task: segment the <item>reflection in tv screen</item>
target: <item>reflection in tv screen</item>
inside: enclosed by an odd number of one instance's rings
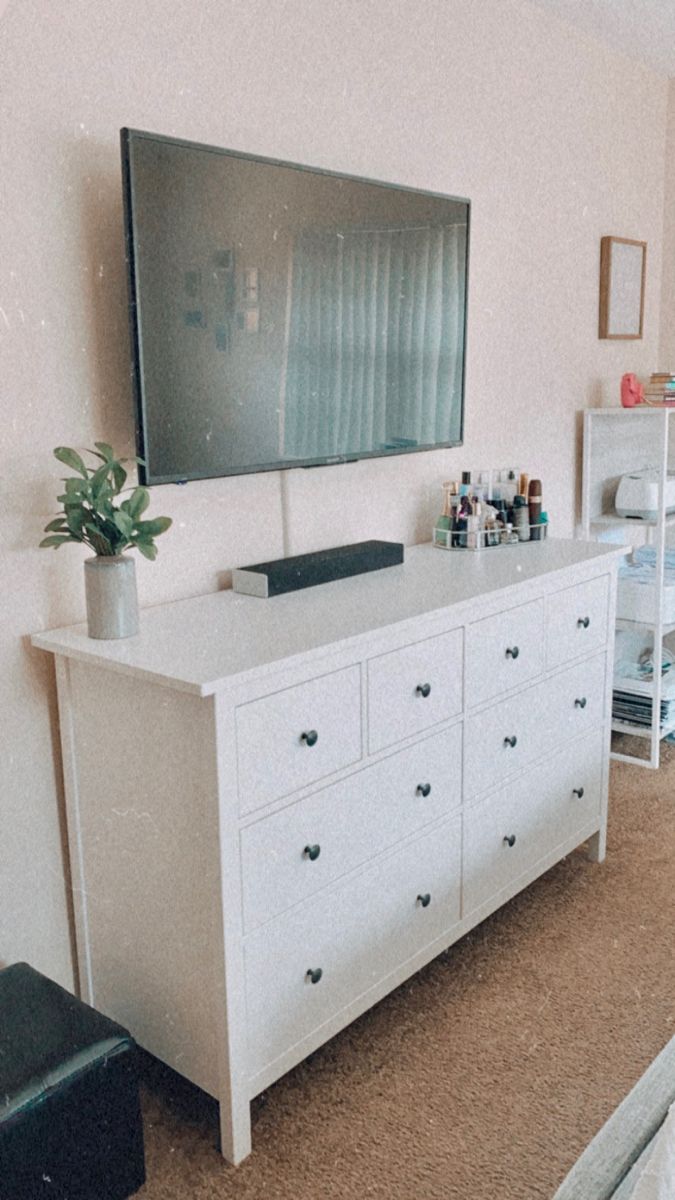
[[[251,157],[123,129],[122,142],[139,446],[143,482],[156,483],[320,464],[460,444],[462,438],[469,205],[466,201]]]

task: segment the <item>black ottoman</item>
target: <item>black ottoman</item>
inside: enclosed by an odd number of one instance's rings
[[[125,1030],[22,962],[0,970],[0,1200],[125,1200],[141,1187],[145,1179],[143,1140],[139,1101],[135,1042]]]

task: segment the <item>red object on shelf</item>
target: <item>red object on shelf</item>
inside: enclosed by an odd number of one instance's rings
[[[638,381],[636,376],[630,372],[622,376],[621,383],[621,403],[623,407],[633,407],[644,402],[644,388]]]

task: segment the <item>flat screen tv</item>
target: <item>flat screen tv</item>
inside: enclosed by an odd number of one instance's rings
[[[153,484],[342,462],[462,444],[469,201],[197,144],[136,130],[122,129],[121,140],[137,424],[137,452],[142,459],[141,482]]]

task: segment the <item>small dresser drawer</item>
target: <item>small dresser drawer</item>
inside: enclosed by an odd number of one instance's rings
[[[506,888],[545,855],[551,847],[550,771],[545,770],[529,770],[504,789],[464,810],[464,845],[462,913],[464,917]]]
[[[459,921],[461,816],[457,815],[432,832],[368,867],[339,886],[248,934],[244,943],[250,1075],[256,1074],[420,950],[452,928]]]
[[[396,743],[458,714],[462,707],[463,636],[460,629],[433,637],[371,659],[368,663],[368,738],[371,753]]]
[[[609,577],[602,576],[566,589],[548,598],[546,620],[546,664],[549,669],[583,655],[589,655],[605,646],[608,634]]]
[[[564,755],[558,756],[558,769],[553,781],[551,813],[551,837],[553,846],[561,843],[577,832],[599,823],[602,792],[602,774],[606,736],[604,729],[598,729],[574,743]]]
[[[241,706],[236,710],[236,728],[240,813],[246,814],[359,760],[362,756],[360,687],[360,667],[353,666],[311,680]]]
[[[241,833],[241,846],[245,929],[249,930],[284,911],[429,823],[437,821],[458,806],[461,800],[461,726],[457,725],[422,741],[247,827]]]
[[[466,689],[465,694],[467,707],[473,707],[536,678],[543,671],[544,600],[537,600],[475,623],[467,630],[466,661]]]
[[[602,722],[605,709],[605,655],[601,654],[575,665],[548,680],[542,698],[540,721],[542,736],[551,747],[557,749],[562,741],[595,728]]]
[[[496,787],[504,777],[526,766],[545,751],[546,747],[542,742],[541,707],[544,699],[546,683],[539,683],[525,689],[510,699],[497,703],[488,710],[467,718],[465,737],[465,796],[470,797]]]

